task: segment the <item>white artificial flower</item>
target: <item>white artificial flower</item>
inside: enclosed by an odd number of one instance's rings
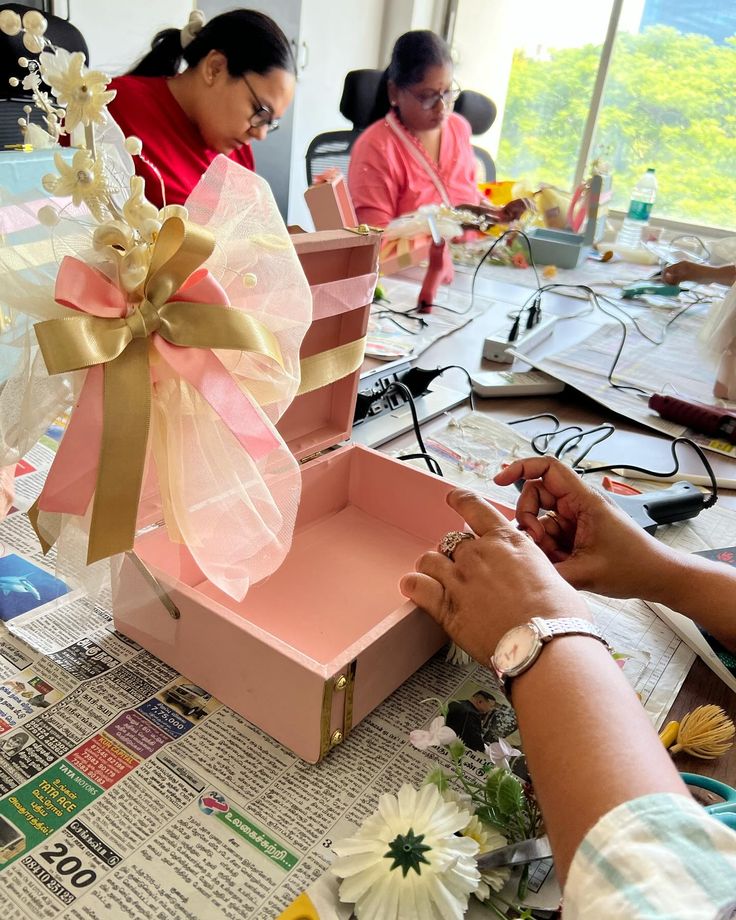
[[[522,752],[514,747],[504,739],[500,738],[498,742],[495,742],[485,745],[484,749],[489,759],[495,766],[510,770],[509,758],[513,757],[520,756]]]
[[[88,71],[84,64],[84,53],[78,52],[70,53],[58,47],[55,53],[44,52],[39,56],[42,78],[51,88],[59,103],[66,106],[65,125],[67,132],[71,132],[78,124],[89,125],[93,123],[104,124],[106,120],[103,108],[116,96],[115,91],[106,90],[110,78],[100,71]]]
[[[444,801],[455,804],[459,809],[467,810],[472,813],[473,809],[472,798],[467,792],[460,792],[454,789],[448,788],[441,792]]]
[[[339,890],[341,902],[353,904],[358,920],[397,920],[410,917],[425,920],[461,920],[467,908],[469,896],[477,889],[480,879],[475,857],[478,851],[478,843],[471,838],[456,835],[469,822],[471,814],[445,802],[434,785],[423,786],[419,791],[405,784],[396,796],[388,794],[380,796],[378,811],[368,818],[354,836],[335,844],[336,858],[330,870],[342,879]]]
[[[130,179],[130,195],[123,206],[123,215],[128,224],[133,228],[139,231],[143,238],[148,241],[152,241],[160,230],[159,209],[148,201],[145,197],[145,182],[140,176],[133,175]]]
[[[457,645],[455,642],[450,642],[446,658],[447,661],[454,665],[463,666],[469,665],[472,661],[471,656]]]
[[[410,743],[419,750],[425,750],[430,747],[447,745],[458,738],[456,734],[450,727],[446,726],[444,717],[439,716],[431,722],[428,730],[414,730],[410,732],[409,737]]]
[[[477,815],[473,815],[467,826],[461,831],[462,835],[476,841],[479,846],[478,856],[491,852],[507,845],[507,840],[499,831],[479,819]],[[481,881],[474,896],[483,902],[489,897],[491,890],[497,892],[501,890],[510,876],[510,866],[481,870]]]
[[[34,70],[25,76],[22,81],[22,88],[27,91],[31,92],[39,88],[41,83],[41,79],[38,71]]]
[[[54,159],[59,175],[48,174],[44,176],[42,181],[44,189],[53,194],[64,197],[71,196],[74,204],[78,206],[84,202],[97,220],[103,220],[103,210],[107,197],[107,188],[100,158],[94,159],[87,149],[79,149],[74,154],[71,165],[66,162],[60,153],[55,154]]]
[[[93,247],[97,250],[103,252],[110,258],[120,257],[134,245],[134,235],[132,230],[125,222],[118,220],[111,220],[102,224],[95,229],[93,236]]]

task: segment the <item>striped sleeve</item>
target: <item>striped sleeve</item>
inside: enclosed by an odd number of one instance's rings
[[[563,920],[591,920],[595,918],[630,920],[729,920],[736,915],[736,833],[711,817],[691,799],[681,795],[653,794],[622,804],[601,818],[580,844],[572,863],[564,892]]]

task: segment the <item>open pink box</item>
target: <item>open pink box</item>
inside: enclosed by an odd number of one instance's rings
[[[133,562],[126,557],[115,596],[115,626],[309,762],[316,762],[447,641],[445,636],[429,617],[405,601],[398,589],[399,578],[446,532],[463,524],[444,502],[450,483],[370,449],[343,443],[350,435],[359,375],[359,370],[328,387],[297,397],[278,425],[297,458],[303,460],[303,491],[292,548],[280,570],[252,588],[242,602],[236,603],[206,580],[184,547],[170,542],[164,529],[150,531],[137,539],[135,552],[166,589],[181,615],[173,619]],[[302,348],[302,358],[365,335],[372,291],[351,304],[350,290],[363,290],[375,271],[378,237],[339,231],[295,236],[295,245],[315,296],[315,316]]]

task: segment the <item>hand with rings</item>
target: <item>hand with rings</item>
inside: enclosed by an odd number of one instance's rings
[[[500,637],[512,627],[526,622],[533,616],[576,616],[590,618],[585,602],[557,573],[540,549],[492,506],[479,497],[462,490],[455,490],[448,495],[448,504],[463,517],[473,532],[454,531],[444,537],[438,551],[426,553],[417,560],[416,571],[403,577],[400,587],[403,594],[429,613],[458,645],[482,664],[487,664]]]

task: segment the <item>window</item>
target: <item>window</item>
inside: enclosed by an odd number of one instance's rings
[[[569,189],[581,180],[592,158],[602,153],[614,166],[614,208],[625,209],[635,181],[650,166],[656,167],[659,185],[655,217],[736,230],[736,4],[706,0],[600,0],[594,4],[576,0],[456,0],[453,39],[459,84],[491,96],[498,107],[497,121],[486,135],[473,141],[487,148],[496,161],[498,178],[526,178],[534,184],[546,182]]]

